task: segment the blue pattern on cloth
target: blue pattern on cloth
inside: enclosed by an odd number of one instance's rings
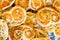
[[[60,38],[57,39],[60,40]]]
[[[52,39],[50,40],[55,40],[55,36],[53,32],[49,33],[48,32],[48,36]]]

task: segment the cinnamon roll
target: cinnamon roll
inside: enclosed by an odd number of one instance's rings
[[[22,38],[23,28],[19,26],[12,28],[10,32],[9,30],[9,35],[11,40],[21,40]]]
[[[16,6],[12,8],[9,12],[5,12],[3,13],[3,17],[6,21],[10,21],[9,23],[9,26],[17,26],[17,25],[20,25],[25,22],[26,19],[26,11],[22,7]],[[8,20],[8,19],[10,19]],[[7,17],[8,16],[8,17]],[[12,21],[12,22],[11,22]]]
[[[44,8],[43,8],[37,12],[36,17],[37,23],[41,26],[47,26],[45,27],[52,25],[50,24],[55,24],[59,23],[59,13],[53,9],[51,8],[46,7]]]

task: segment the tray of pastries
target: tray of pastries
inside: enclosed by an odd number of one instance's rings
[[[60,40],[60,0],[0,0],[0,40]]]

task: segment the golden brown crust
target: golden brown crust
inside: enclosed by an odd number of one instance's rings
[[[1,11],[9,7],[13,4],[15,0],[1,0],[0,3],[0,11]]]
[[[46,32],[40,29],[36,28],[34,28],[35,36],[36,37],[31,40],[49,40],[47,39],[51,40],[48,36]]]
[[[4,20],[6,20],[6,22],[12,22],[13,20],[13,18],[11,14],[7,11],[2,14],[4,15],[2,15]]]
[[[60,22],[59,21],[59,13],[56,11],[54,9],[45,7],[46,8],[43,8],[37,12],[36,17],[37,23],[42,26],[50,26],[52,24]]]
[[[8,23],[9,21],[9,26],[15,26],[20,25],[25,22],[26,16],[26,11],[22,8],[18,6],[16,6],[12,8],[9,12],[5,12],[3,13],[3,17],[7,22]],[[7,18],[7,16],[8,16],[8,17]],[[11,23],[11,21],[12,21],[12,22]]]
[[[60,37],[60,33],[59,30],[60,32],[60,27],[58,26],[60,26],[59,22],[60,24],[60,12],[59,14],[60,8],[60,0],[0,0],[0,13],[1,11],[0,20],[1,18],[0,23],[0,40],[6,40],[8,36],[9,38],[9,40],[51,40],[49,34],[53,32],[54,32],[54,35],[59,38]],[[8,34],[9,31],[9,36]]]
[[[54,32],[56,37],[60,37],[60,23],[58,24],[56,24],[55,27],[55,32]]]
[[[60,12],[60,0],[55,0],[53,4],[53,6],[54,6],[56,10]]]
[[[19,26],[20,27],[16,26],[18,27],[14,27],[9,33],[11,40],[21,40],[22,36],[22,32],[23,28]]]
[[[24,24],[29,25],[34,27],[35,24],[36,26],[35,14],[31,12],[27,12],[27,17]]]
[[[42,2],[44,1],[40,0],[31,0],[30,8],[33,10],[37,10],[42,7],[43,7],[43,3]]]
[[[24,38],[22,39],[27,39],[25,40],[32,39],[33,38],[35,34],[33,30],[29,28],[24,28],[23,35]]]
[[[15,3],[15,5],[22,7],[27,10],[29,9],[29,0],[16,0]]]

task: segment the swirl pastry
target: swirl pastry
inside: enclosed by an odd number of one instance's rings
[[[13,4],[15,0],[0,0],[0,11],[1,11],[9,7]]]
[[[34,28],[35,36],[33,39],[34,40],[50,40],[50,39],[45,31],[40,30],[42,29]]]
[[[26,16],[26,11],[22,8],[18,6],[14,7],[13,7],[10,12],[11,12],[11,13],[13,17],[15,22],[19,22],[25,18]]]
[[[59,13],[53,9],[51,8],[46,7],[44,8],[43,8],[37,12],[36,17],[37,22],[39,25],[44,27],[45,25],[46,27],[51,25],[52,24],[57,24],[59,21]]]
[[[24,26],[23,35],[23,40],[30,40],[34,37],[35,33],[34,34],[33,28],[28,25],[24,25],[23,28]]]
[[[6,40],[8,37],[8,27],[6,21],[2,19],[0,19],[0,40]]]
[[[60,12],[60,0],[55,0],[53,4],[53,6],[54,6],[56,10]]]
[[[13,7],[9,12],[4,12],[3,14],[3,18],[7,20],[6,21],[10,22],[9,23],[9,26],[15,26],[20,25],[25,22],[26,16],[26,11],[22,8],[18,6]],[[8,17],[7,18],[7,16],[8,16]],[[8,21],[8,19],[9,19],[9,20]],[[11,21],[12,21],[12,22],[11,23]]]
[[[29,9],[29,4],[30,0],[16,0],[15,3],[15,5],[20,6],[27,10]]]
[[[30,8],[34,10],[36,10],[42,7],[43,7],[43,0],[31,0],[30,3]]]
[[[18,26],[16,27],[15,27],[12,29],[11,30],[9,33],[10,39],[13,40],[21,40],[22,38],[23,28],[19,26]]]

